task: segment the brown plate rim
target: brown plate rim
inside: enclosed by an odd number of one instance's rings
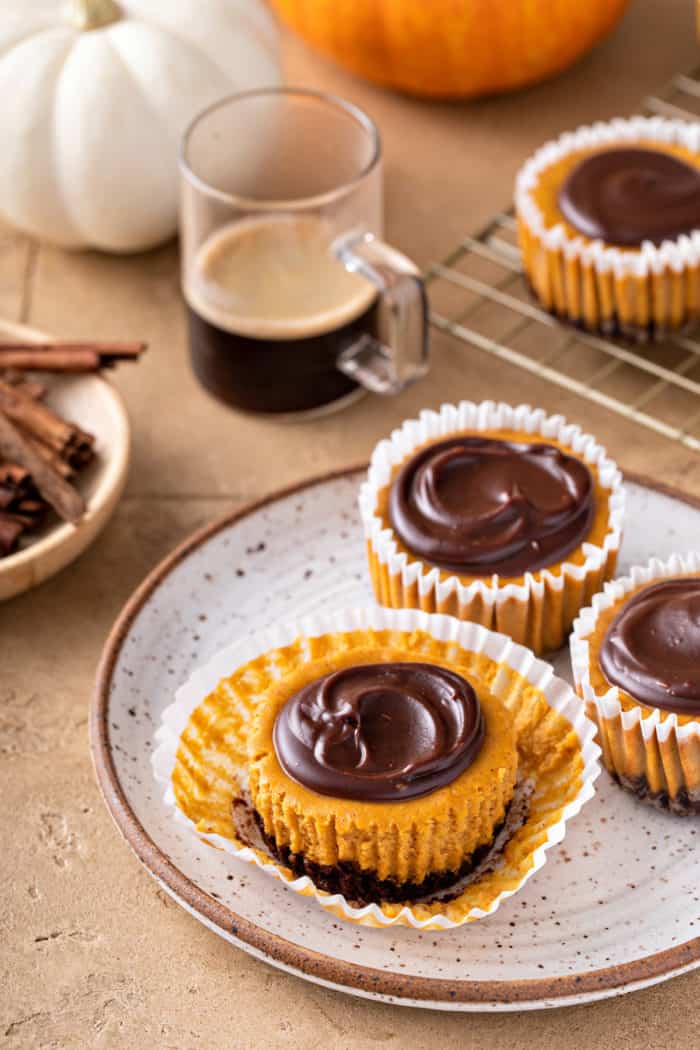
[[[181,562],[215,534],[264,507],[303,490],[366,470],[366,463],[325,473],[279,490],[262,499],[252,501],[195,531],[149,573],[122,609],[109,634],[100,657],[90,715],[90,744],[98,783],[105,802],[118,829],[148,871],[190,909],[211,925],[265,958],[310,979],[328,982],[348,992],[416,1002],[456,1004],[540,1004],[545,1000],[563,1000],[616,994],[636,985],[653,982],[700,962],[700,937],[641,959],[584,973],[509,981],[457,980],[396,974],[336,959],[289,941],[280,935],[264,930],[208,895],[177,868],[149,836],[133,812],[121,786],[109,748],[108,704],[113,671],[130,627],[152,593]],[[625,480],[658,491],[700,510],[700,499],[638,473],[625,472]]]

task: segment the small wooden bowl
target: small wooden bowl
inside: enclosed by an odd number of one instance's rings
[[[123,401],[115,388],[99,375],[54,375],[47,377],[48,392],[46,403],[68,419],[77,423],[96,437],[94,462],[78,476],[77,485],[86,500],[86,512],[77,524],[58,521],[54,514],[43,529],[28,535],[18,551],[0,560],[0,600],[5,600],[26,591],[49,578],[77,558],[94,540],[110,518],[122,493],[127,476],[130,454],[130,427]],[[47,339],[46,334],[25,326],[11,324],[3,321],[0,325],[0,339],[35,340]]]

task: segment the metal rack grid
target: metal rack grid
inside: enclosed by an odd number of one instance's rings
[[[562,324],[534,302],[522,273],[513,212],[499,213],[477,236],[465,238],[443,262],[434,264],[425,275],[430,287],[431,323],[438,329],[467,344],[551,382],[696,451],[700,451],[700,335],[671,334],[664,341],[639,346],[579,330]],[[659,93],[644,100],[644,109],[650,113],[691,120],[700,120],[700,67],[687,74],[677,74]]]

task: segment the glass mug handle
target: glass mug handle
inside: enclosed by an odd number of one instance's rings
[[[405,256],[366,231],[354,231],[337,238],[332,245],[331,251],[347,270],[362,276],[380,291],[379,316],[383,342],[366,334],[340,353],[336,363],[340,371],[373,392],[388,395],[399,393],[408,384],[426,374],[428,370],[428,307],[425,285],[416,266]]]

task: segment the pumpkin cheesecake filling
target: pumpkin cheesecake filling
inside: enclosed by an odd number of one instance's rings
[[[258,705],[248,740],[249,790],[256,817],[268,848],[297,874],[308,874],[319,887],[356,900],[410,900],[449,885],[471,869],[492,844],[514,793],[518,761],[514,728],[510,715],[495,697],[480,689],[479,696],[466,679],[446,666],[418,661],[357,662],[357,652],[349,659],[339,658],[331,673],[319,674],[323,665],[313,660],[273,686]]]

